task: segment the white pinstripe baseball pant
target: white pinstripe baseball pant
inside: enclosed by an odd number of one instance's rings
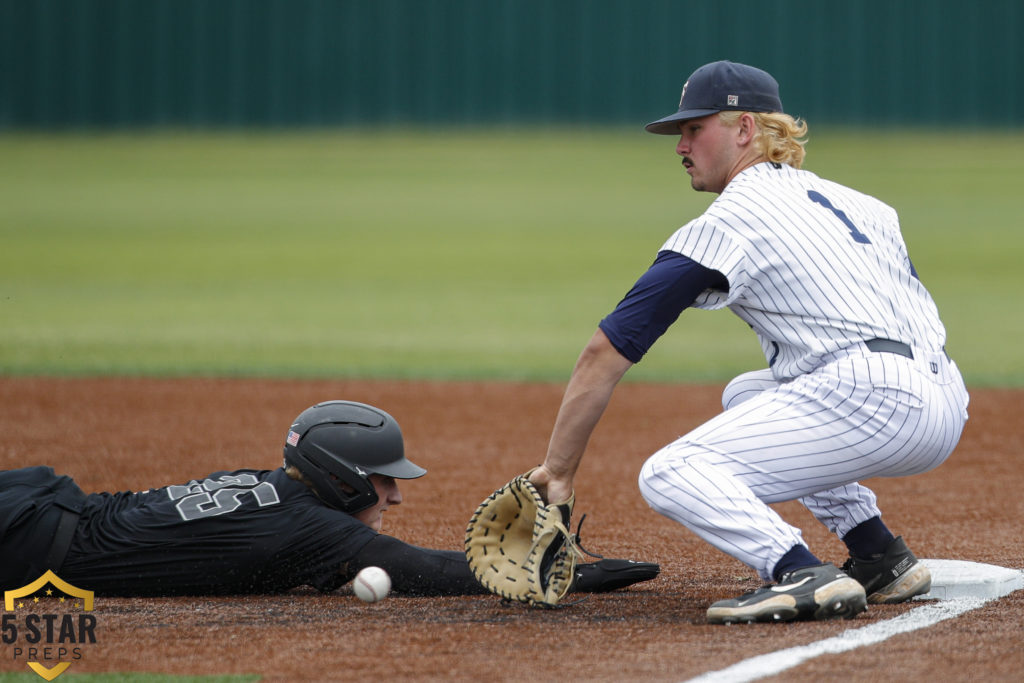
[[[763,579],[770,580],[776,562],[802,539],[800,530],[786,523],[768,504],[797,498],[829,529],[842,537],[856,525],[880,513],[874,493],[856,481],[872,477],[894,477],[922,473],[943,463],[957,444],[965,422],[968,396],[957,367],[943,352],[931,353],[914,348],[914,360],[890,353],[873,353],[858,346],[836,354],[815,371],[780,384],[765,370],[747,373],[731,381],[723,395],[724,412],[650,456],[639,476],[640,491],[652,509],[684,525],[711,544],[755,569]]]

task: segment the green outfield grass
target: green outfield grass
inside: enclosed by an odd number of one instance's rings
[[[0,136],[0,374],[104,374],[533,379],[565,380],[580,348],[675,228],[702,211],[714,196],[692,192],[673,151],[674,139],[632,130],[392,131]],[[806,167],[880,197],[899,209],[913,260],[938,302],[949,332],[949,348],[973,385],[1024,386],[1021,189],[1024,172],[1024,132],[812,131]],[[719,381],[765,363],[752,333],[729,313],[687,312],[629,377],[642,380]]]

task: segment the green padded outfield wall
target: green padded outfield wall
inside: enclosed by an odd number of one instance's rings
[[[0,0],[0,129],[159,126],[181,127],[535,123],[640,124],[673,110],[686,75],[704,62],[727,58],[764,67],[779,78],[787,110],[814,123],[1018,126],[1024,122],[1024,0],[733,0],[729,1],[559,0]]]

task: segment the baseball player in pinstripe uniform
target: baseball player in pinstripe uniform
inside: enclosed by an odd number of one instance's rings
[[[530,476],[551,503],[567,499],[587,443],[618,381],[686,308],[729,309],[752,327],[760,342],[769,368],[740,375],[725,387],[722,413],[654,453],[641,468],[639,489],[651,507],[747,565],[772,584],[711,605],[706,615],[710,623],[852,618],[870,603],[898,603],[930,590],[930,572],[883,522],[875,495],[858,480],[919,474],[940,465],[956,446],[967,416],[968,395],[957,367],[944,350],[945,332],[934,303],[910,261],[895,211],[878,200],[801,169],[807,125],[783,112],[776,79],[760,69],[730,62],[714,62],[695,70],[684,87],[677,112],[646,125],[651,133],[679,136],[676,150],[695,190],[719,194],[706,212],[669,236],[651,265],[613,311],[603,319],[577,361],[558,412],[544,464]],[[848,546],[850,555],[842,569],[821,561],[769,504],[798,499]]]

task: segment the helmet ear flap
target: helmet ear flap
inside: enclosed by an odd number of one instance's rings
[[[311,484],[315,493],[326,504],[349,514],[355,514],[377,503],[379,499],[373,484],[369,479],[369,473],[356,466],[354,471],[342,465],[331,467],[331,460],[317,457],[306,453],[307,444],[300,444],[291,459],[295,462],[288,463],[295,465]],[[312,449],[324,452],[313,443]]]

